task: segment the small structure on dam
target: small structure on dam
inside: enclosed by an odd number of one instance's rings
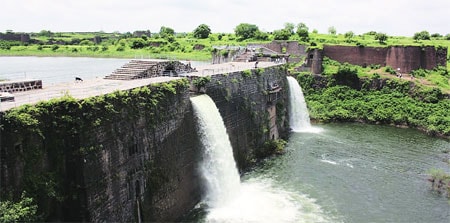
[[[178,76],[178,74],[195,72],[196,70],[192,68],[190,64],[184,64],[178,61],[161,61],[139,60],[131,60],[130,62],[117,69],[111,74],[106,76],[105,79],[124,80],[128,80],[145,78],[149,78],[163,76]]]

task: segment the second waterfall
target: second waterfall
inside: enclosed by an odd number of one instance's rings
[[[309,114],[304,96],[301,88],[297,80],[293,77],[289,76],[287,77],[289,88],[289,121],[292,131],[297,132],[320,132],[321,130],[320,128],[312,127],[310,123],[310,119]]]

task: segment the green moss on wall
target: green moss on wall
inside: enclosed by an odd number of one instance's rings
[[[132,122],[143,118],[149,129],[153,128],[159,123],[171,118],[174,114],[160,109],[174,105],[174,96],[181,93],[186,94],[189,84],[185,78],[169,82],[156,84],[125,91],[116,91],[105,95],[78,100],[68,95],[47,101],[40,102],[34,105],[26,105],[7,111],[1,118],[2,129],[1,134],[2,143],[1,148],[2,154],[6,154],[9,161],[7,162],[9,179],[2,183],[0,195],[13,194],[12,199],[19,199],[22,191],[27,191],[38,204],[42,220],[57,219],[63,214],[67,220],[80,221],[86,217],[79,214],[84,205],[80,194],[83,190],[82,169],[85,158],[100,151],[103,147],[96,139],[96,131],[100,128],[110,134],[114,131],[114,127],[117,123]]]

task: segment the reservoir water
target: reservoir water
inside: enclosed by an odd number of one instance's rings
[[[9,80],[38,79],[42,80],[44,86],[54,84],[65,82],[73,82],[75,77],[80,77],[83,79],[87,79],[102,78],[112,73],[116,69],[133,59],[100,58],[72,57],[0,57],[0,80],[8,79]],[[193,67],[209,63],[200,61],[190,61]]]
[[[83,79],[92,79],[98,77],[103,77],[109,74],[129,61],[131,59],[90,58],[76,57],[0,57],[0,79],[16,80],[31,79],[38,79],[42,80],[44,85],[55,84],[63,82],[73,82],[75,77],[80,77]]]

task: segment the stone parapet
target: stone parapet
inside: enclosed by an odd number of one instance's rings
[[[42,80],[24,80],[20,81],[1,81],[0,84],[0,92],[9,92],[9,93],[25,91],[36,89],[42,89]]]

